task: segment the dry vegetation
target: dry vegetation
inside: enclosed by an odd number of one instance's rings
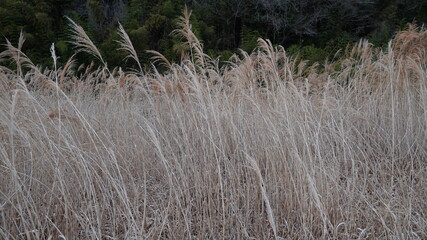
[[[269,41],[259,39],[259,49],[251,54],[243,52],[234,56],[226,66],[220,68],[217,61],[208,57],[192,32],[187,11],[176,34],[182,35],[188,49],[179,65],[169,63],[160,53],[154,52],[154,61],[168,69],[165,73],[140,69],[133,72],[124,72],[120,69],[109,70],[97,48],[78,25],[72,23],[76,50],[90,53],[100,60],[101,66],[78,66],[72,58],[65,67],[56,69],[56,55],[52,48],[54,68],[44,70],[37,67],[20,50],[24,41],[22,37],[17,47],[7,42],[7,50],[0,54],[0,61],[13,60],[17,69],[0,68],[0,239],[375,239],[427,239],[427,45],[427,32],[413,27],[397,35],[386,52],[375,49],[365,40],[347,49],[342,56],[327,64],[308,66],[301,60],[290,58],[281,47],[273,47]],[[129,53],[129,60],[139,60],[125,31],[120,27],[121,49]]]

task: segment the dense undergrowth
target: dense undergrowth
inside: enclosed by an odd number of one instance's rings
[[[343,56],[333,61],[308,66],[304,60],[289,58],[283,48],[274,46],[267,40],[259,39],[257,50],[250,54],[243,51],[223,67],[204,53],[202,45],[192,32],[189,22],[189,13],[185,12],[177,33],[184,38],[189,50],[182,57],[181,64],[172,64],[157,51],[152,61],[167,70],[161,74],[155,68],[150,72],[110,69],[81,27],[72,22],[75,50],[88,52],[98,58],[100,65],[80,66],[71,58],[63,68],[39,69],[20,50],[24,41],[22,37],[17,47],[7,42],[7,50],[0,54],[0,61],[14,61],[16,69],[0,68],[0,239],[317,239],[427,239],[427,233],[427,31],[413,27],[396,35],[386,51],[375,49],[366,41],[344,50]],[[139,59],[123,29],[119,29],[122,50],[127,52],[131,62]],[[52,50],[53,63],[57,54]]]

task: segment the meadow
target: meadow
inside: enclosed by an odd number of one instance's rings
[[[137,53],[123,28],[118,28],[121,48],[138,67],[134,69],[109,68],[95,45],[80,26],[70,20],[76,54],[90,54],[97,59],[93,65],[80,65],[72,56],[65,66],[56,66],[57,56],[52,46],[52,69],[43,69],[37,66],[21,51],[24,41],[23,35],[16,46],[9,42],[5,42],[7,49],[0,55],[0,239],[427,239],[427,31],[413,26],[396,34],[386,49],[375,48],[366,40],[342,50],[334,58],[322,63],[311,63],[287,54],[283,48],[263,39],[258,39],[258,48],[251,53],[241,51],[223,65],[203,52],[203,45],[192,31],[187,10],[174,34],[181,35],[186,47],[180,63],[171,63],[160,53],[151,50],[153,65],[148,72],[139,62]],[[8,68],[1,64],[12,61],[16,67]]]

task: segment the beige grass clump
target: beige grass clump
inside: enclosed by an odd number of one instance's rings
[[[398,32],[398,33],[393,40],[395,54],[397,58],[405,57],[409,57],[414,60],[418,62],[426,64],[427,62],[427,31],[424,29],[419,29],[415,24],[409,24],[407,30]]]

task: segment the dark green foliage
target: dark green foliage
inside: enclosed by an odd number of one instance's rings
[[[261,36],[259,32],[257,30],[253,30],[246,26],[243,26],[241,36],[241,43],[240,48],[245,51],[250,53],[251,52],[257,47],[257,39]]]
[[[369,38],[372,43],[381,46],[386,46],[388,41],[396,31],[405,27],[408,22],[415,22],[421,25],[427,22],[427,0],[375,0],[371,1],[357,0],[283,0],[279,1],[257,0],[106,0],[0,0],[0,34],[16,45],[21,30],[27,39],[23,51],[37,64],[48,66],[52,64],[49,48],[55,42],[60,64],[64,64],[74,52],[68,41],[70,40],[68,23],[64,16],[69,16],[85,29],[104,56],[110,67],[118,66],[134,68],[133,61],[123,62],[124,53],[116,50],[118,37],[116,29],[120,20],[131,39],[142,63],[148,65],[151,57],[145,50],[157,50],[171,61],[178,61],[182,52],[186,50],[182,40],[170,34],[176,27],[176,23],[185,5],[193,11],[191,21],[192,29],[203,44],[206,52],[213,57],[222,55],[221,59],[226,60],[239,48],[249,52],[256,49],[258,37],[270,39],[275,44],[282,44],[291,54],[298,54],[311,62],[331,59],[337,51],[362,38]],[[76,57],[80,63],[90,63],[93,59],[85,55]],[[4,46],[0,46],[0,50],[4,50]]]
[[[301,59],[308,60],[310,65],[311,64],[315,62],[320,62],[326,59],[329,55],[329,53],[323,48],[318,48],[313,45],[308,45],[301,47],[296,46],[298,45],[292,45],[287,49],[287,53],[292,56],[296,57],[297,56]]]

